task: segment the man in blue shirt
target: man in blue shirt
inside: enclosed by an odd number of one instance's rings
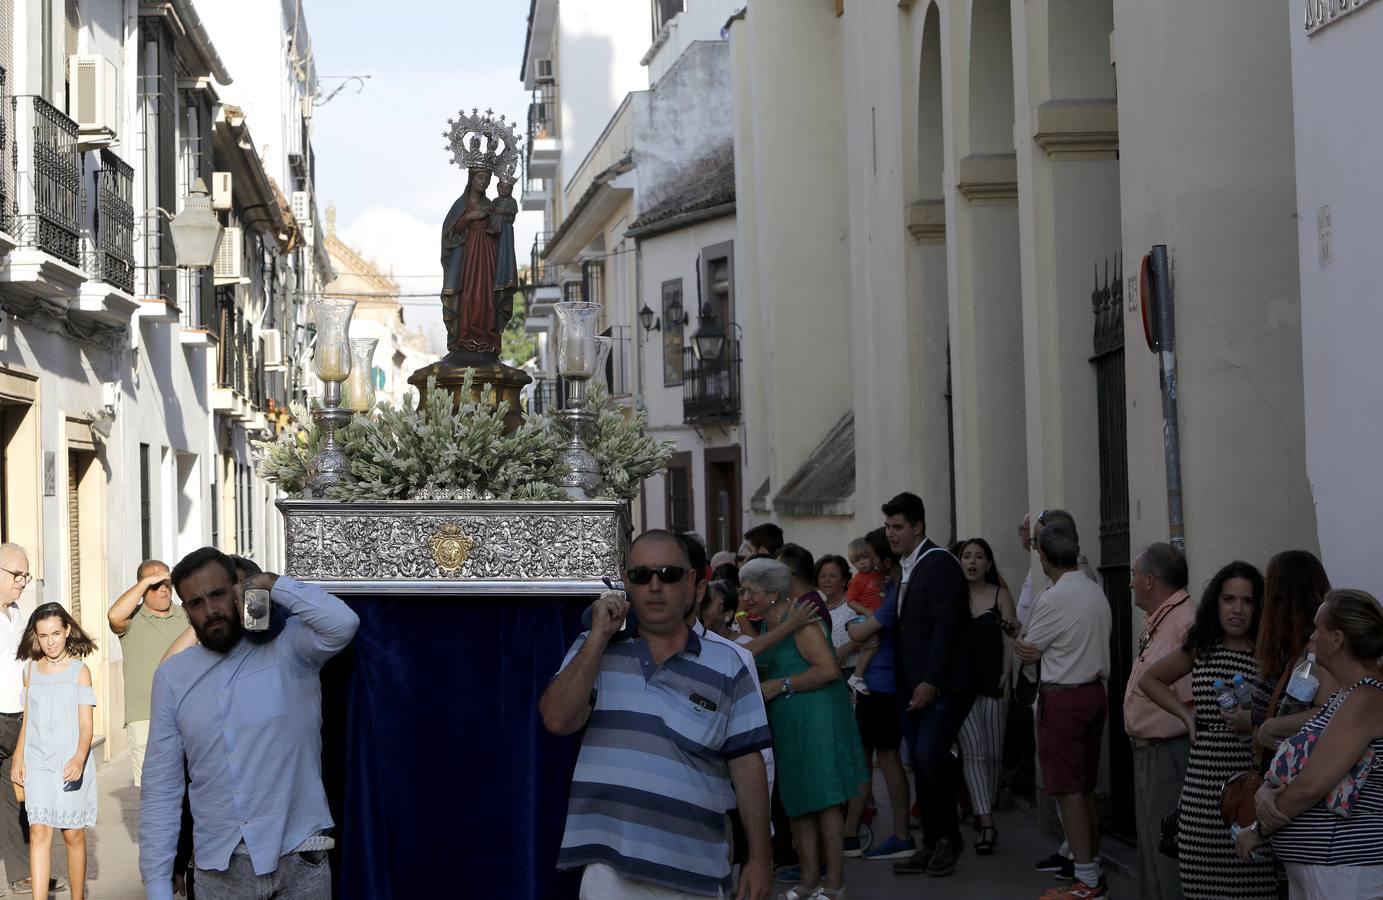
[[[321,666],[352,641],[359,619],[340,599],[317,587],[266,572],[236,585],[233,561],[213,547],[191,553],[174,568],[171,579],[200,643],[162,663],[154,676],[150,733],[141,795],[140,866],[148,900],[171,900],[173,862],[180,824],[186,758],[190,776],[189,793],[193,817],[197,892],[202,900],[290,896],[298,900],[330,900],[331,890],[325,851],[333,845],[328,833],[333,826],[321,779]],[[278,638],[262,644],[245,640],[240,613],[244,589],[270,589],[272,601],[291,616]]]

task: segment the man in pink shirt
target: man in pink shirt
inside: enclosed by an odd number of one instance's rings
[[[1184,723],[1151,701],[1137,686],[1144,671],[1166,654],[1180,648],[1195,616],[1195,604],[1187,595],[1188,572],[1184,555],[1168,543],[1153,543],[1140,554],[1132,566],[1131,588],[1135,605],[1145,614],[1145,625],[1139,640],[1139,654],[1133,665],[1123,703],[1124,728],[1133,746],[1136,827],[1139,851],[1141,896],[1144,900],[1178,900],[1182,898],[1177,861],[1158,852],[1161,819],[1177,809],[1189,753],[1189,741]],[[1171,686],[1177,698],[1188,705],[1192,703],[1190,675]]]

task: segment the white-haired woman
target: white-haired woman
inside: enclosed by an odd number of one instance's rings
[[[863,790],[868,774],[847,691],[824,625],[791,630],[792,641],[785,639],[755,653],[773,735],[779,789],[799,856],[802,881],[785,895],[790,900],[847,897],[843,885],[843,804]],[[764,619],[765,637],[790,629],[795,603],[790,598],[791,580],[788,568],[775,560],[758,559],[747,562],[740,572],[742,603]],[[823,860],[826,867],[824,878],[820,873]]]

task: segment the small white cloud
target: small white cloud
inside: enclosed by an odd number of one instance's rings
[[[440,223],[431,223],[409,211],[395,207],[370,207],[338,224],[338,237],[385,274],[394,277],[399,286],[407,325],[411,328],[421,327],[427,332],[430,349],[437,353],[445,349],[445,335],[441,318],[440,295],[442,280],[440,261]]]

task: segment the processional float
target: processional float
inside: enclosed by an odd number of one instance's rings
[[[558,303],[557,363],[565,384],[565,401],[555,415],[523,417],[520,401],[530,376],[500,360],[501,335],[511,316],[518,279],[513,237],[519,139],[505,117],[475,110],[448,121],[447,148],[467,176],[466,186],[443,220],[440,243],[447,354],[408,379],[418,392],[418,409],[392,409],[360,398],[373,379],[359,377],[373,347],[352,357],[349,332],[352,301],[327,297],[316,303],[315,371],[326,387],[304,428],[260,447],[261,469],[293,497],[277,502],[284,518],[287,575],[317,583],[345,599],[362,618],[355,643],[323,671],[323,770],[339,833],[335,859],[337,895],[348,900],[385,900],[396,897],[554,898],[575,895],[575,880],[554,870],[576,746],[544,732],[537,711],[538,698],[579,629],[579,614],[622,567],[630,530],[628,501],[639,479],[662,469],[669,448],[626,431],[642,425],[593,403],[586,384],[602,370],[610,339],[596,336],[602,309],[597,303]],[[591,450],[620,428],[623,457]],[[498,178],[498,197],[486,196],[492,176]]]

